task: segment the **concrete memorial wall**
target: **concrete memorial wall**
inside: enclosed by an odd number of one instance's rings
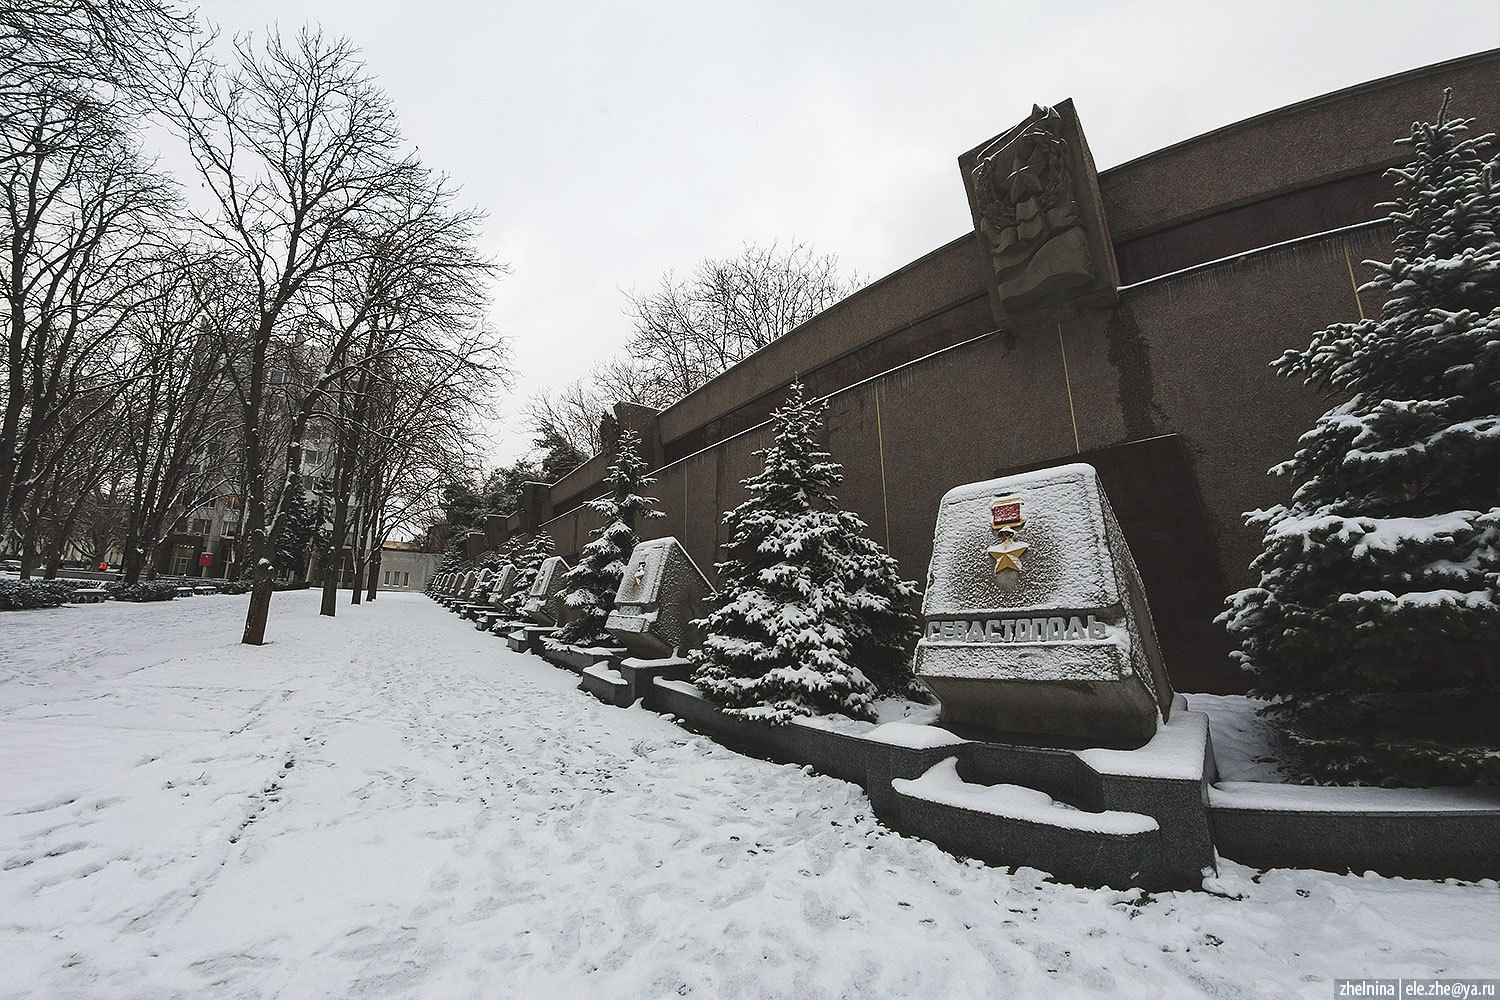
[[[759,470],[752,453],[769,439],[765,421],[796,376],[829,404],[824,442],[847,476],[839,500],[870,523],[910,577],[931,559],[931,511],[952,486],[1086,458],[1099,469],[1154,603],[1163,657],[1184,690],[1243,691],[1245,676],[1228,660],[1229,641],[1213,620],[1227,592],[1254,583],[1248,565],[1260,542],[1241,514],[1285,499],[1286,484],[1265,471],[1295,452],[1298,437],[1329,404],[1320,393],[1272,373],[1268,363],[1327,325],[1375,312],[1381,304],[1355,292],[1364,260],[1390,259],[1386,171],[1406,154],[1391,142],[1436,114],[1444,87],[1454,88],[1454,108],[1484,130],[1500,130],[1500,49],[1358,85],[1251,118],[1096,173],[1078,111],[1067,101],[1031,113],[958,158],[974,229],[865,287],[654,416],[640,407],[617,409],[617,417],[644,435],[665,517],[643,528],[675,536],[709,576],[724,540],[719,515],[744,500],[739,481]],[[597,521],[582,504],[600,494],[611,456],[602,453],[553,484],[529,484],[525,510],[506,520],[511,532],[547,529],[564,555],[578,553]]]

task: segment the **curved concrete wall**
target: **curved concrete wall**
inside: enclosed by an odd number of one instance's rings
[[[797,374],[830,403],[824,440],[847,474],[841,495],[919,583],[925,574],[938,498],[953,485],[1081,457],[1096,462],[1142,572],[1169,668],[1180,690],[1234,690],[1245,682],[1226,662],[1227,641],[1211,622],[1226,592],[1252,582],[1247,565],[1260,546],[1241,513],[1284,499],[1285,484],[1266,475],[1330,401],[1269,371],[1269,362],[1327,324],[1359,315],[1350,268],[1389,255],[1389,229],[1359,179],[1400,157],[1390,140],[1436,110],[1442,86],[1454,86],[1460,112],[1500,129],[1500,49],[1356,87],[1249,120],[1123,165],[1099,176],[1108,219],[1124,259],[1175,263],[1171,272],[1127,284],[1111,308],[1070,309],[1001,329],[988,308],[984,255],[971,232],[853,295],[660,414],[658,446],[667,461],[653,490],[667,516],[645,526],[652,535],[676,535],[700,566],[710,569],[723,542],[720,515],[744,499],[738,482],[760,469],[753,452],[769,439],[763,423]],[[598,457],[553,487],[549,524],[560,554],[575,555],[597,522],[576,504],[597,494],[606,461]],[[1226,259],[1220,251],[1268,233],[1297,237]],[[1152,238],[1151,256],[1130,244]]]

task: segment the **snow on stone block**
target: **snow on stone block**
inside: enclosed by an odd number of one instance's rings
[[[795,717],[789,721],[790,725],[845,735],[863,737],[875,728],[877,724],[869,721],[859,720],[843,715],[831,715],[827,716],[803,716]]]
[[[1098,773],[1118,776],[1203,781],[1207,755],[1209,736],[1208,717],[1202,713],[1180,710],[1173,713],[1170,720],[1159,727],[1156,734],[1146,745],[1135,750],[1122,750],[1097,748],[1075,751],[1076,755]]]
[[[675,680],[663,678],[657,678],[652,682],[657,686],[689,695],[702,701],[704,697],[700,689],[689,681]]]
[[[692,668],[696,665],[693,660],[684,657],[664,658],[645,658],[627,657],[621,661],[621,666],[639,669],[649,668],[674,667]]]
[[[894,722],[878,726],[866,734],[864,738],[872,742],[913,750],[921,750],[960,745],[968,741],[943,728],[900,722]]]
[[[643,656],[669,656],[686,645],[691,621],[701,616],[703,600],[713,592],[709,582],[687,552],[675,538],[668,536],[639,542],[631,554],[615,596],[615,605],[605,623],[606,630],[633,653]]]
[[[523,611],[527,619],[539,625],[551,626],[561,624],[565,619],[565,607],[562,601],[565,574],[569,568],[567,562],[560,556],[552,556],[542,562],[528,595]]]
[[[1268,782],[1247,782],[1231,781],[1209,786],[1209,804],[1216,810],[1225,809],[1317,813],[1472,813],[1500,815],[1500,788],[1484,787],[1384,788],[1377,787],[1297,785]]]
[[[944,723],[970,728],[1014,742],[1135,749],[1147,743],[1171,712],[1172,691],[1161,658],[1139,574],[1093,468],[1080,463],[950,489],[940,503],[923,609],[925,628],[917,650],[917,673],[942,701]]]
[[[1017,785],[1003,784],[986,786],[964,782],[957,773],[957,757],[940,762],[916,779],[892,779],[892,785],[899,794],[930,802],[1003,818],[1092,833],[1125,836],[1160,830],[1158,822],[1150,816],[1124,811],[1085,812],[1055,800],[1044,792]]]
[[[610,666],[608,662],[599,662],[583,669],[583,673],[613,685],[626,685],[625,679],[619,671]]]

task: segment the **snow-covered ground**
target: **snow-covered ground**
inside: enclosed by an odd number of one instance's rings
[[[265,648],[237,645],[246,597],[202,597],[161,604],[110,604],[0,615],[0,997],[799,997],[1331,997],[1333,977],[1495,976],[1500,970],[1500,892],[1493,883],[1452,885],[1295,871],[1257,872],[1226,862],[1206,893],[1083,891],[967,862],[879,827],[858,787],[733,754],[646,711],[607,708],[576,689],[574,675],[520,654],[418,595],[396,595],[319,620],[315,593],[277,595]]]
[[[1221,781],[1286,782],[1294,780],[1292,775],[1280,766],[1274,729],[1256,713],[1264,703],[1243,695],[1218,695],[1193,693],[1186,696],[1189,709],[1208,715],[1215,758]]]

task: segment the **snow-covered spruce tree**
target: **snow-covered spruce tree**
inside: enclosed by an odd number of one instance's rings
[[[296,578],[305,574],[309,557],[319,546],[325,514],[322,494],[315,490],[304,490],[299,487],[287,501],[283,516],[287,518],[287,522],[278,541],[273,557],[273,565],[277,571],[291,573]]]
[[[604,624],[611,609],[627,562],[638,540],[636,525],[639,520],[662,515],[651,507],[657,500],[641,496],[638,491],[652,484],[654,480],[644,476],[645,464],[640,455],[640,436],[635,431],[625,431],[619,436],[616,458],[605,481],[611,492],[587,505],[604,518],[604,526],[591,532],[591,539],[581,551],[578,563],[566,572],[562,600],[575,616],[555,635],[558,642],[573,645],[590,645],[605,642]]]
[[[1316,335],[1307,350],[1289,352],[1274,364],[1280,373],[1351,398],[1322,416],[1291,460],[1271,471],[1292,478],[1292,501],[1247,516],[1265,531],[1263,552],[1251,565],[1261,573],[1260,585],[1232,596],[1222,619],[1239,644],[1242,663],[1254,672],[1254,693],[1274,700],[1265,712],[1279,723],[1309,777],[1391,784],[1500,783],[1500,188],[1496,137],[1466,137],[1466,121],[1447,119],[1447,93],[1437,123],[1413,126],[1413,162],[1390,173],[1396,185],[1394,258],[1367,285],[1386,296],[1380,318],[1332,326]]]
[[[910,656],[919,631],[910,606],[917,593],[913,584],[900,579],[895,562],[866,535],[867,527],[856,514],[840,509],[833,493],[842,480],[841,468],[816,442],[824,407],[805,401],[801,384],[793,384],[789,400],[773,414],[776,432],[772,445],[758,453],[765,460],[762,472],[742,482],[750,497],[724,517],[728,531],[727,560],[716,565],[721,587],[702,625],[705,635],[692,681],[730,715],[785,724],[796,716],[839,713],[861,719],[874,719],[876,696],[905,691],[911,681]]]
[[[497,629],[501,624],[523,618],[522,609],[528,597],[528,593],[535,580],[543,561],[554,553],[555,545],[549,533],[543,531],[536,534],[524,545],[520,547],[514,558],[515,577],[511,591],[504,603],[501,621],[496,623]]]

